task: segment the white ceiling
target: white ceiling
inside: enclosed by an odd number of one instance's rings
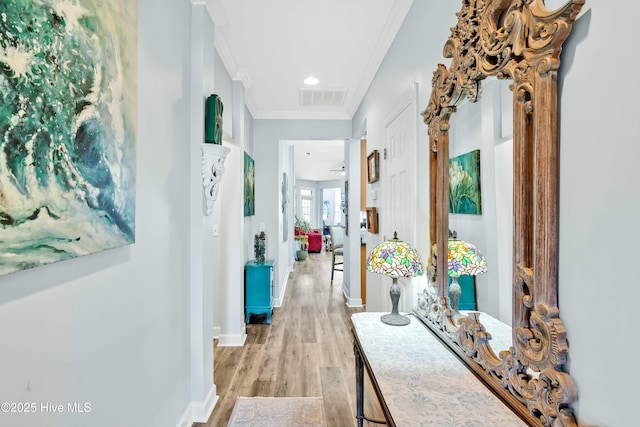
[[[344,155],[344,140],[324,140],[322,141],[294,141],[290,143],[295,147],[294,156],[296,178],[311,181],[326,181],[343,179]]]
[[[244,83],[246,104],[254,119],[351,119],[358,107],[414,0],[206,0],[216,27],[214,36],[215,46],[231,77]],[[319,162],[310,161],[296,166],[299,171],[311,171],[318,168]],[[316,86],[306,86],[303,81],[308,75],[320,79]],[[344,150],[336,150],[332,153],[339,156],[336,161],[341,165]],[[299,179],[313,179],[308,176]]]

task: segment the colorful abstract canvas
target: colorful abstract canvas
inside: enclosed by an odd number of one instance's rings
[[[471,152],[449,159],[449,213],[474,214],[482,214],[480,175],[480,150],[475,150]]]
[[[3,0],[0,4],[0,91],[3,100],[0,109],[0,274],[10,273],[133,243],[135,239],[135,145],[137,112],[137,2],[128,0]]]
[[[244,156],[244,216],[251,216],[255,215],[255,166],[254,161],[245,151]]]

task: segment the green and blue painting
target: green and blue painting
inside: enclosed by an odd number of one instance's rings
[[[471,152],[449,159],[449,213],[474,214],[482,214],[480,176],[480,150],[475,150]]]
[[[255,215],[255,164],[253,159],[245,152],[244,155],[244,216],[251,216]]]
[[[0,107],[0,274],[10,273],[133,243],[135,239],[135,144],[137,111],[137,2],[128,0],[1,0],[0,5],[0,92],[3,101]]]

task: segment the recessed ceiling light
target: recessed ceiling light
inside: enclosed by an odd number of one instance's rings
[[[304,83],[308,85],[315,85],[319,83],[319,80],[316,78],[311,76],[304,79]]]

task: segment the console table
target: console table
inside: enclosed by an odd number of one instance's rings
[[[275,260],[267,260],[263,263],[257,263],[253,261],[248,262],[245,267],[245,323],[249,323],[251,314],[266,315],[266,323],[270,325],[273,308],[272,301],[272,292]]]
[[[416,318],[411,316],[411,323],[406,326],[393,326],[382,323],[380,317],[383,313],[354,313],[351,318],[356,362],[357,418],[359,427],[363,426],[364,369],[366,369],[389,426],[407,427],[432,425],[437,426],[469,425],[486,427],[507,426],[527,426],[524,422],[483,384],[473,374],[469,369]]]

